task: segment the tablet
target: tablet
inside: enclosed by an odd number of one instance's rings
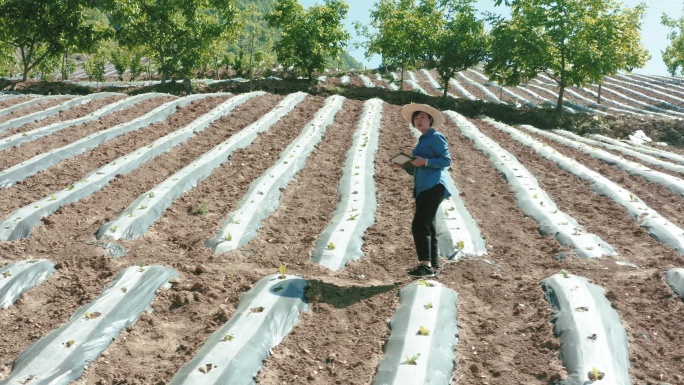
[[[399,153],[390,159],[391,162],[402,165],[415,159],[415,157],[408,155],[404,153]]]

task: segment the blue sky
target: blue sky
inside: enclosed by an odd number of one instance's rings
[[[645,67],[634,71],[634,73],[657,75],[668,75],[661,57],[661,52],[668,46],[667,34],[669,30],[660,24],[660,19],[663,12],[674,18],[681,17],[683,4],[681,0],[650,0],[646,2],[648,6],[647,13],[642,28],[642,43],[650,52],[652,57]],[[375,3],[375,0],[345,0],[350,7],[345,24],[354,41],[358,40],[353,27],[354,22],[358,21],[367,24],[369,20],[369,13]],[[487,11],[502,14],[508,13],[505,7],[494,7],[494,0],[478,0],[476,6],[482,13]],[[368,60],[364,56],[363,49],[356,50],[350,49],[350,53],[359,61],[363,63],[369,68],[377,67],[380,62],[380,58],[376,56]],[[323,0],[299,0],[300,3],[307,7],[317,3],[322,4]],[[631,0],[622,0],[623,5],[630,7],[637,5],[641,1]]]

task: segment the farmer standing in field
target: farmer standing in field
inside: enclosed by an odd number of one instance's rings
[[[407,104],[401,109],[402,116],[418,130],[421,134],[412,154],[413,159],[402,164],[395,163],[395,167],[402,168],[412,175],[414,180],[414,188],[413,193],[416,205],[412,225],[412,233],[419,262],[416,268],[407,273],[411,276],[420,278],[435,277],[435,270],[439,267],[437,234],[435,228],[435,219],[438,208],[443,200],[451,196],[446,184],[447,168],[452,164],[447,141],[444,135],[436,131],[434,127],[438,127],[446,121],[441,112],[429,106],[422,104]]]

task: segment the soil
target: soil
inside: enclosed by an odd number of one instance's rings
[[[361,100],[347,99],[323,138],[294,180],[283,190],[279,207],[264,221],[258,235],[239,250],[215,256],[203,243],[217,232],[220,222],[234,209],[253,181],[269,168],[324,103],[324,97],[311,95],[247,147],[234,152],[230,159],[188,193],[182,195],[139,240],[117,242],[130,250],[124,257],[112,259],[101,249],[84,243],[95,240],[94,233],[140,195],[271,110],[284,96],[273,93],[252,99],[193,138],[146,163],[128,175],[121,175],[95,194],[60,209],[32,231],[29,239],[0,243],[0,265],[31,258],[48,258],[58,269],[47,281],[23,294],[15,305],[0,312],[0,379],[8,375],[17,356],[35,341],[68,321],[76,309],[96,299],[120,271],[132,265],[168,265],[181,273],[170,289],[159,290],[149,313],[143,313],[137,323],[123,331],[75,384],[165,384],[197,352],[209,335],[230,319],[242,295],[259,280],[285,264],[288,273],[307,278],[310,308],[283,342],[274,348],[255,380],[260,384],[370,384],[383,354],[383,345],[390,333],[387,324],[398,305],[397,292],[412,281],[405,272],[417,264],[410,231],[413,208],[410,176],[382,161],[401,151],[410,151],[415,141],[396,105],[384,103],[375,171],[378,207],[374,223],[364,235],[364,257],[335,272],[310,261],[314,243],[330,221],[339,199],[337,192],[347,151],[364,106]],[[488,159],[449,122],[439,129],[448,137],[453,162],[450,172],[487,243],[487,256],[445,263],[437,280],[458,293],[458,341],[451,384],[550,384],[567,376],[559,357],[560,340],[553,335],[552,310],[539,283],[564,269],[604,288],[628,333],[631,378],[634,384],[684,384],[684,301],[674,294],[663,277],[667,269],[684,266],[684,256],[655,240],[618,204],[593,192],[588,184],[547,161],[481,120],[471,120],[479,129],[519,159],[562,210],[617,249],[619,256],[583,261],[549,235],[539,235],[538,224],[519,209],[510,188]],[[33,176],[18,185],[0,191],[2,216],[51,193],[99,166],[188,124],[230,96],[211,96],[184,107],[163,122],[123,136]],[[684,198],[560,144],[548,144],[631,190],[673,223],[683,226]],[[46,138],[0,153],[3,169],[34,155],[142,115],[164,101],[156,97],[98,122],[63,131],[56,142]],[[203,215],[194,214],[203,203],[210,209]],[[619,116],[615,120],[638,123],[638,119]],[[616,261],[631,262],[640,268],[617,265]],[[419,82],[427,91],[430,82]],[[556,256],[567,251],[565,259]]]

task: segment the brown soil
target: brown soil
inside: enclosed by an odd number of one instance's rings
[[[365,233],[365,257],[334,273],[310,261],[314,242],[330,220],[338,202],[337,189],[352,136],[362,112],[364,102],[348,99],[301,172],[282,192],[281,203],[246,247],[216,256],[202,244],[216,233],[220,221],[234,209],[252,182],[271,166],[323,104],[322,97],[310,96],[251,145],[232,154],[231,159],[175,202],[141,239],[119,242],[131,251],[117,260],[82,241],[95,240],[94,232],[128,206],[132,200],[269,111],[283,96],[269,94],[252,99],[189,141],[119,177],[98,192],[51,215],[24,240],[0,243],[0,266],[16,260],[46,257],[58,266],[57,272],[0,314],[0,378],[6,376],[19,353],[52,330],[65,323],[77,308],[95,299],[121,269],[138,264],[171,266],[181,274],[171,289],[158,291],[150,313],[144,313],[135,325],[126,329],[87,369],[78,384],[166,384],[213,332],[231,318],[242,295],[265,275],[275,273],[280,265],[309,281],[310,311],[302,313],[300,322],[268,358],[256,379],[259,384],[371,384],[389,333],[387,323],[398,305],[397,292],[411,281],[404,273],[416,263],[410,231],[413,206],[410,177],[382,160],[411,148],[415,141],[395,105],[384,103],[375,170],[378,206],[374,225]],[[449,122],[441,130],[448,138],[453,159],[451,173],[465,203],[486,238],[489,263],[472,257],[445,266],[438,280],[458,293],[458,340],[452,384],[546,384],[567,376],[559,357],[559,341],[553,334],[552,311],[539,282],[563,269],[588,278],[609,292],[609,298],[626,328],[630,345],[631,376],[634,384],[684,383],[684,302],[673,294],[663,277],[667,268],[684,266],[684,257],[650,237],[621,206],[592,192],[588,184],[556,167],[480,120],[472,122],[518,158],[533,173],[560,208],[615,247],[620,257],[583,261],[572,254],[559,262],[555,254],[566,250],[550,236],[539,235],[537,222],[523,214],[506,182],[486,158]],[[226,99],[226,95],[206,98],[179,110],[166,121],[121,137],[29,178],[25,183],[0,191],[2,215],[44,196],[101,165],[188,124]],[[558,144],[555,148],[630,189],[672,221],[681,225],[683,198]],[[154,106],[142,103],[118,118],[87,129],[104,129],[149,111]],[[3,168],[16,163],[19,152],[0,151]],[[65,144],[89,133],[70,129],[59,139]],[[32,155],[58,145],[42,142],[29,150]],[[210,209],[206,215],[192,214],[203,203]],[[639,269],[616,265],[615,260],[633,262]]]

